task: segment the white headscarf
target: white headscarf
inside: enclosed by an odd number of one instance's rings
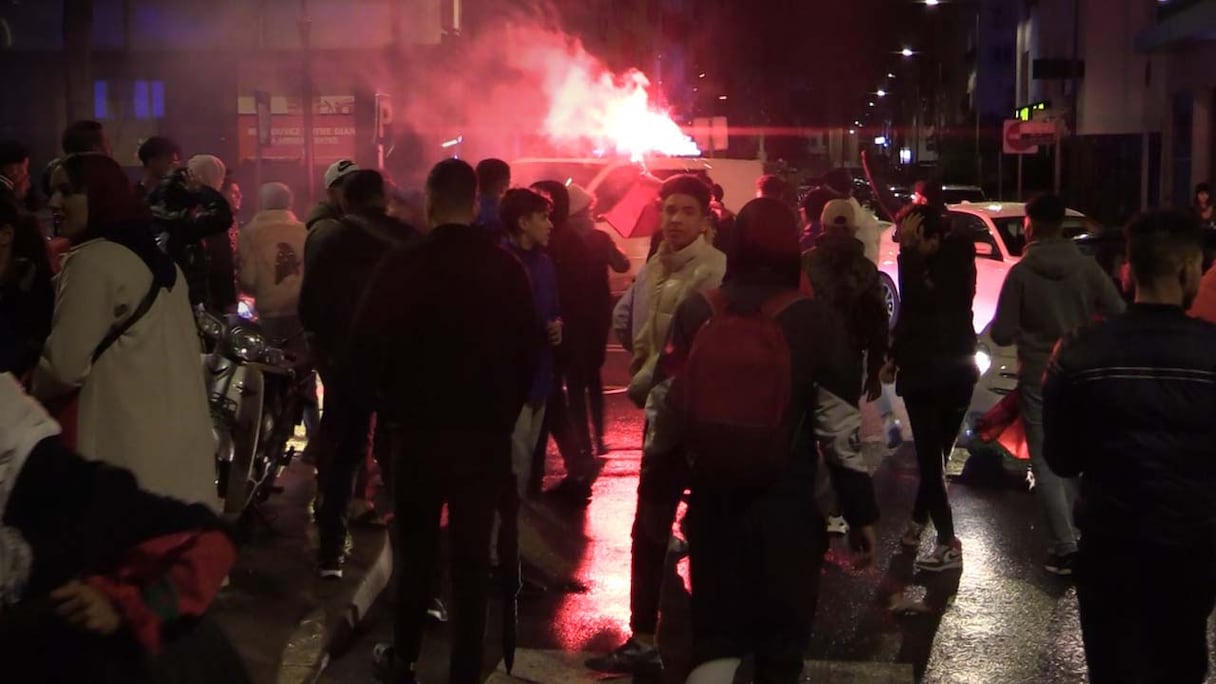
[[[221,191],[226,171],[224,163],[217,157],[212,155],[201,154],[191,157],[187,164],[188,169],[199,181],[217,191]]]
[[[0,606],[10,605],[18,601],[27,582],[32,564],[32,551],[18,530],[2,524],[9,498],[18,476],[29,455],[38,443],[61,432],[59,424],[51,418],[40,404],[27,395],[22,387],[10,373],[0,374]]]

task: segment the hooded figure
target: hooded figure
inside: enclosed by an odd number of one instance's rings
[[[651,394],[647,412],[655,410],[643,457],[655,472],[677,473],[692,464],[687,479],[691,493],[687,514],[693,623],[692,628],[694,672],[690,681],[731,681],[742,656],[755,652],[756,681],[796,682],[803,667],[803,648],[810,638],[820,570],[827,544],[822,515],[811,492],[816,476],[818,449],[822,449],[841,508],[853,530],[853,542],[863,564],[871,562],[874,548],[873,524],[878,515],[871,479],[862,458],[857,432],[861,420],[857,404],[861,380],[848,348],[845,324],[827,303],[798,296],[801,271],[797,220],[791,208],[779,200],[761,198],[749,202],[737,216],[739,231],[722,288],[714,293],[693,293],[679,305],[671,325],[671,337],[659,363],[660,383]],[[714,459],[700,460],[711,448],[678,398],[692,386],[708,387],[694,369],[694,360],[715,358],[719,352],[697,345],[710,320],[727,312],[753,316],[768,305],[788,347],[791,395],[781,423],[791,436],[786,459],[768,483],[753,488],[713,477]],[[667,482],[667,504],[672,511],[686,483],[673,475]],[[735,387],[711,391],[731,392]]]

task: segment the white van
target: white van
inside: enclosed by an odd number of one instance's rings
[[[662,157],[654,157],[639,163],[617,158],[526,158],[511,162],[513,186],[527,186],[541,180],[552,180],[580,185],[596,199],[597,228],[610,235],[616,244],[630,258],[631,268],[627,274],[611,274],[611,287],[614,295],[626,290],[646,260],[653,232],[657,229],[653,211],[647,221],[640,221],[647,206],[654,207],[661,182],[671,176],[683,173],[706,174],[724,189],[723,204],[736,214],[755,194],[755,182],[764,173],[763,162],[755,160]]]

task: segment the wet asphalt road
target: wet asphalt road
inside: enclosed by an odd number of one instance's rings
[[[901,552],[897,541],[910,513],[918,476],[910,443],[892,453],[874,440],[865,449],[876,470],[875,483],[881,509],[878,562],[868,570],[855,572],[843,541],[835,539],[825,566],[805,681],[817,682],[1019,684],[1087,681],[1074,592],[1069,582],[1042,571],[1044,547],[1038,509],[1031,495],[1014,487],[953,483],[950,492],[965,563],[962,573],[913,573],[911,556]],[[614,648],[628,632],[630,541],[641,440],[641,414],[616,393],[608,401],[608,443],[611,449],[589,510],[580,514],[541,498],[528,505],[521,528],[521,552],[550,591],[542,597],[521,602],[517,676],[539,683],[599,681],[605,677],[584,671],[578,664],[589,654]],[[312,578],[313,535],[306,531],[306,506],[311,493],[305,469],[300,469],[273,508],[272,534],[264,531],[244,552],[231,588],[222,596],[216,611],[260,682],[372,682],[370,651],[374,642],[391,639],[391,596],[383,595],[365,618],[351,646],[315,677],[326,637],[382,545],[383,532],[356,530],[354,555],[343,582],[326,584]],[[660,682],[682,682],[687,671],[688,631],[687,559],[669,566],[660,632],[667,669]],[[422,682],[446,682],[447,628],[438,624],[429,630],[419,673]],[[491,604],[485,670],[492,681],[511,681],[500,670],[500,605]],[[618,351],[609,354],[605,385],[618,388],[625,382],[625,355]],[[562,475],[561,461],[551,448],[546,486],[554,485]],[[878,440],[878,422],[868,414],[862,437]]]

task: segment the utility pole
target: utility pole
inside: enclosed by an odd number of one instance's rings
[[[93,21],[93,0],[64,0],[63,7],[62,27],[65,61],[64,65],[65,111],[68,122],[84,119],[93,118],[92,95],[93,91],[91,73],[91,32]]]
[[[316,192],[314,150],[314,114],[313,110],[315,97],[313,79],[311,45],[311,18],[308,12],[307,0],[300,0],[300,17],[298,23],[303,53],[303,70],[302,97],[304,137],[304,163],[308,196],[310,202],[316,200]]]

